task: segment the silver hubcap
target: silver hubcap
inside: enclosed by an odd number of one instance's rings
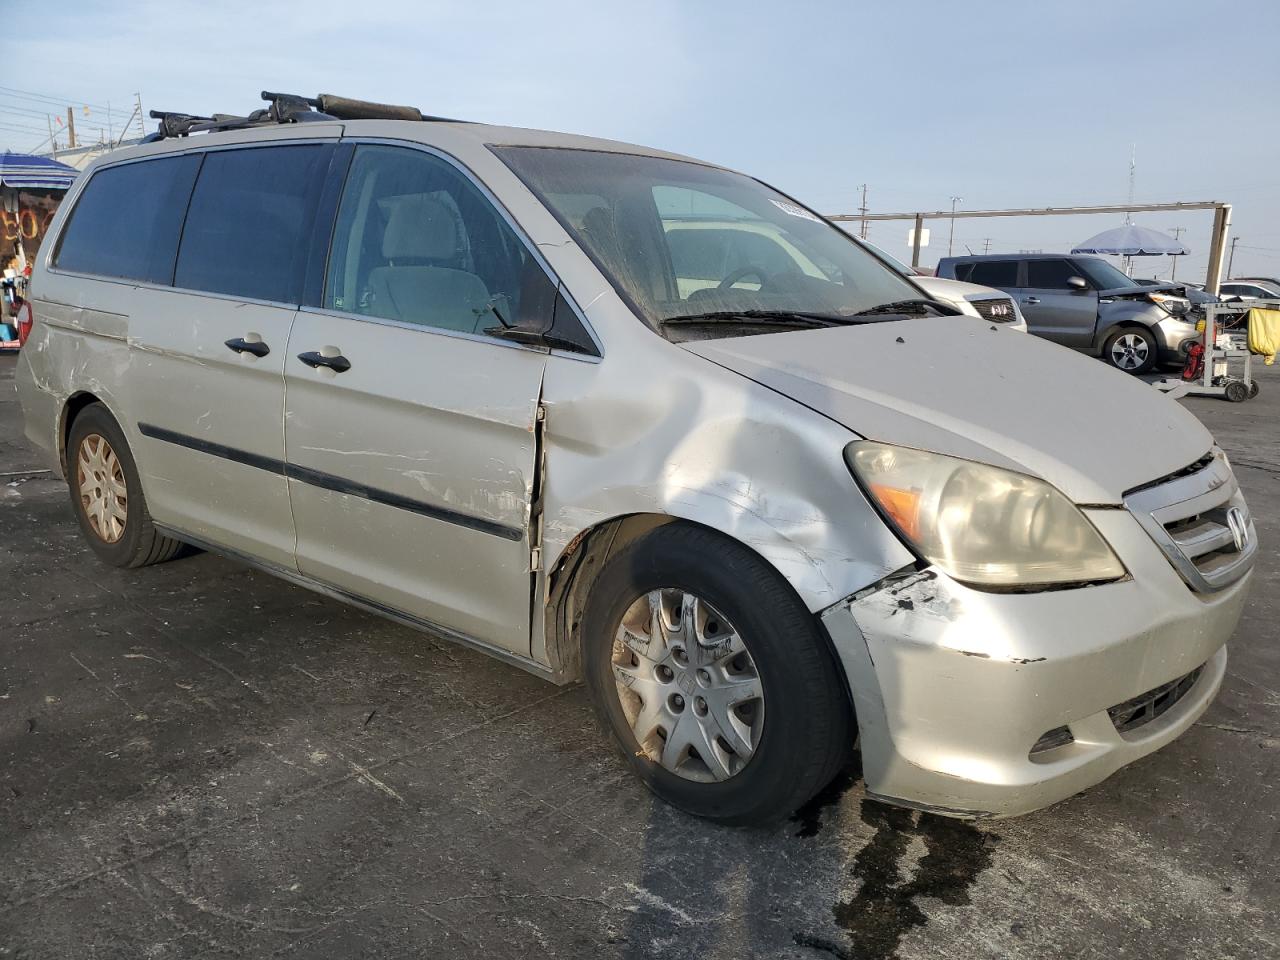
[[[1149,354],[1149,346],[1146,340],[1139,335],[1130,333],[1120,336],[1114,343],[1111,349],[1112,358],[1115,365],[1121,369],[1128,370],[1139,369],[1146,361]]]
[[[77,457],[77,484],[82,509],[93,532],[106,543],[114,543],[123,536],[127,517],[127,486],[120,461],[108,441],[99,434],[88,434],[81,442]]]
[[[615,635],[612,662],[617,692],[625,715],[644,754],[669,771],[689,780],[705,782],[726,780],[740,772],[750,760],[759,743],[764,721],[763,687],[751,654],[733,626],[711,605],[692,594],[676,589],[659,589],[637,599],[626,612]]]

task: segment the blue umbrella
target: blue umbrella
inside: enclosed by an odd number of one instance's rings
[[[75,168],[47,157],[7,152],[0,154],[0,185],[16,189],[68,189],[80,171]]]
[[[1187,255],[1190,251],[1182,243],[1167,234],[1130,224],[1104,231],[1090,238],[1071,250],[1071,254],[1099,254],[1131,257],[1140,256]]]

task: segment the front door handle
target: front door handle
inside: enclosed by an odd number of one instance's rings
[[[248,353],[260,358],[270,354],[269,346],[260,340],[247,340],[243,338],[235,338],[225,341],[225,346],[237,353]]]
[[[315,351],[309,351],[298,354],[298,359],[308,366],[313,368],[324,367],[332,370],[336,373],[341,373],[351,369],[351,362],[343,355],[327,356]]]
[[[1038,304],[1041,302],[1039,297],[1030,296],[1022,299],[1022,303],[1027,304]]]

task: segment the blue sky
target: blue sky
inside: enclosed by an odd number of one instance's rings
[[[873,212],[947,208],[954,195],[969,209],[1124,202],[1130,153],[1136,147],[1138,201],[1225,200],[1234,204],[1235,272],[1280,274],[1280,178],[1274,169],[1280,126],[1274,63],[1280,36],[1280,3],[1270,0],[1210,4],[1168,0],[865,3],[684,0],[451,3],[364,0],[360,3],[118,0],[110,4],[64,0],[38,29],[22,30],[20,69],[4,79],[26,93],[113,106],[113,125],[122,121],[137,90],[146,109],[240,112],[255,108],[259,89],[334,93],[417,105],[429,113],[626,139],[687,153],[755,174],[827,213],[854,212],[864,181]],[[991,250],[1062,249],[1122,220],[1121,216],[956,221],[957,253],[991,238]],[[43,137],[45,103],[5,89],[0,89],[0,146],[28,150]],[[1193,253],[1179,264],[1179,276],[1203,278],[1211,212],[1134,217],[1155,230],[1181,227]],[[870,239],[905,259],[907,223],[873,224]],[[938,221],[924,263],[945,254],[947,224]],[[82,136],[107,119],[94,108],[76,118]],[[1137,272],[1168,274],[1167,258],[1141,265]]]

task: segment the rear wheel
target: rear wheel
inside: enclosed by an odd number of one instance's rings
[[[853,718],[836,660],[818,623],[779,574],[744,547],[718,533],[675,522],[655,529],[611,557],[592,589],[583,626],[587,680],[594,703],[636,774],[661,798],[691,813],[731,824],[765,823],[788,815],[826,785],[849,756],[855,739]]]
[[[157,531],[148,513],[136,467],[122,430],[103,405],[93,404],[80,411],[72,424],[67,445],[67,476],[72,502],[82,531],[91,548],[103,560],[118,567],[139,567],[173,558],[184,547],[182,543]]]
[[[1124,327],[1110,335],[1104,345],[1103,358],[1114,367],[1128,373],[1135,374],[1146,373],[1155,366],[1159,355],[1159,348],[1155,335],[1143,327]]]

